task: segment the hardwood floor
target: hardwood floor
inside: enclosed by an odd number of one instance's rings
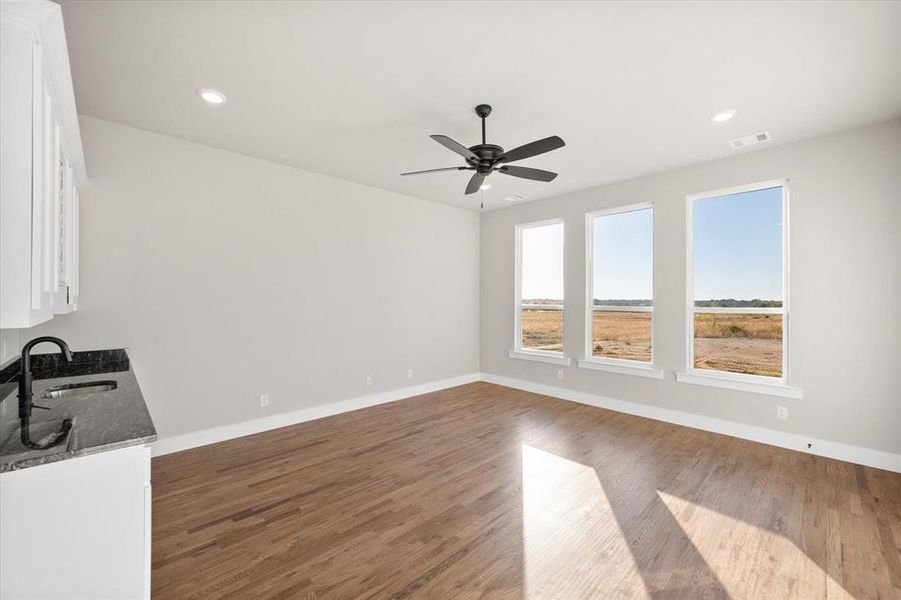
[[[488,384],[473,384],[153,459],[153,598],[168,598],[596,598],[901,598],[901,475],[803,454]]]

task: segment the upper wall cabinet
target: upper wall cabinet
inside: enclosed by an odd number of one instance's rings
[[[76,310],[78,294],[78,187],[86,178],[86,173],[60,5],[49,1],[3,2],[0,6],[0,184],[0,328],[26,328],[51,319],[53,315]]]

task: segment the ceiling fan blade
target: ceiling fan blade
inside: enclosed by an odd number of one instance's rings
[[[452,139],[443,135],[431,135],[430,137],[447,148],[468,159],[478,161],[479,157],[466,147]]]
[[[401,173],[401,176],[414,175],[430,173],[447,171],[466,170],[471,169],[471,167],[465,167],[461,166],[459,167],[455,167],[441,168],[425,170],[410,172]]]
[[[496,170],[504,174],[527,179],[546,182],[550,182],[556,178],[558,174],[556,173],[544,170],[517,166],[503,166]]]
[[[552,136],[529,143],[504,153],[496,161],[500,163],[506,163],[520,160],[542,154],[565,146],[565,142],[559,136]]]
[[[465,193],[467,195],[474,193],[479,190],[485,177],[482,173],[477,172],[473,174],[466,188]]]

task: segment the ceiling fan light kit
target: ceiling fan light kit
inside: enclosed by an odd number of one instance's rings
[[[441,135],[432,135],[431,138],[464,158],[467,166],[451,167],[403,173],[403,176],[445,171],[464,170],[475,171],[465,189],[465,194],[471,194],[483,187],[485,177],[495,172],[516,177],[538,181],[549,182],[557,177],[557,173],[528,167],[508,166],[507,163],[533,157],[562,147],[566,144],[559,136],[552,136],[523,145],[507,152],[500,146],[486,143],[486,118],[491,114],[492,106],[485,104],[480,104],[474,108],[477,115],[481,120],[482,143],[468,148],[447,136]]]

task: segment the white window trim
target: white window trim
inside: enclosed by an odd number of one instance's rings
[[[563,301],[564,305],[542,305],[542,309],[563,311],[565,305],[565,246],[566,234],[564,221],[561,217],[515,225],[514,254],[514,331],[513,350],[508,351],[508,357],[513,358],[569,366],[571,362],[564,352],[556,352],[523,348],[522,343],[522,278],[522,231],[531,228],[559,224],[563,225],[564,262],[562,271],[564,295]],[[565,348],[565,331],[564,333],[564,350]]]
[[[508,351],[509,358],[540,362],[565,366],[570,366],[571,362],[570,358],[566,357],[561,353],[538,350],[527,350],[514,350]]]
[[[579,367],[587,369],[637,376],[655,379],[663,379],[664,375],[664,371],[656,368],[649,364],[638,361],[618,359],[602,358],[594,357],[591,359],[582,359],[577,361]]]
[[[641,202],[586,213],[585,228],[585,239],[586,255],[585,259],[586,293],[586,308],[584,318],[584,358],[576,362],[582,368],[661,379],[663,378],[664,371],[654,367],[654,320],[652,315],[652,353],[650,362],[593,356],[593,315],[596,309],[608,312],[649,312],[653,315],[654,293],[653,268],[652,266],[651,296],[652,306],[615,306],[595,307],[593,303],[594,290],[593,286],[594,238],[593,224],[596,217],[607,216],[643,210],[652,209],[652,265],[654,253],[655,238],[653,234],[654,202]]]
[[[687,195],[686,200],[686,349],[686,372],[676,373],[676,380],[680,382],[797,398],[803,397],[803,389],[788,385],[789,365],[789,316],[790,312],[789,293],[789,216],[790,194],[788,178],[784,178]],[[718,197],[775,188],[782,188],[782,211],[783,233],[782,242],[783,308],[698,307],[694,306],[694,206],[697,201]],[[759,314],[782,314],[783,319],[782,360],[782,376],[779,378],[694,368],[694,317],[696,313]]]
[[[743,391],[782,397],[801,399],[804,394],[803,388],[788,385],[773,378],[719,371],[695,369],[692,373],[678,372],[674,376],[677,382]],[[761,379],[774,380],[770,382],[759,381],[756,377]]]

